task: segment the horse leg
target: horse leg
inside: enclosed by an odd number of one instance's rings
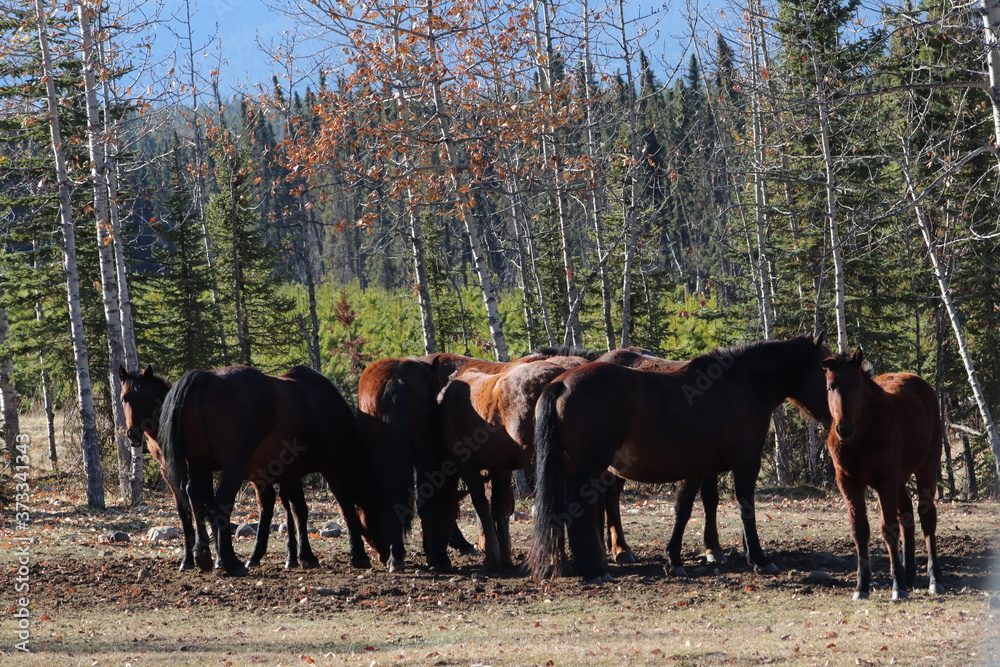
[[[746,466],[741,470],[733,470],[734,485],[736,498],[740,509],[740,514],[743,530],[744,543],[746,548],[748,561],[753,565],[756,571],[766,574],[777,574],[780,570],[764,553],[760,543],[756,524],[754,495],[756,482],[759,471],[759,464]]]
[[[688,576],[682,564],[681,547],[684,530],[692,512],[693,503],[702,482],[702,478],[690,478],[681,482],[677,493],[674,508],[675,519],[671,537],[665,550],[668,563],[665,569],[666,574],[677,576]]]
[[[913,587],[916,573],[915,552],[915,518],[913,511],[912,501],[904,482],[899,488],[897,503],[897,516],[898,522],[902,529],[903,539],[903,547],[901,555],[901,564],[905,584],[908,589]]]
[[[583,580],[586,586],[614,580],[608,571],[599,514],[606,508],[605,490],[614,484],[614,474],[605,467],[588,470],[580,465],[567,484],[566,509],[568,514],[567,527],[568,536],[575,571]]]
[[[485,484],[479,471],[471,471],[473,472],[462,476],[470,492],[471,500],[476,511],[482,535],[482,547],[484,558],[481,568],[482,572],[491,572],[497,570],[501,565],[501,556],[498,536],[493,518],[489,500],[486,495]]]
[[[217,553],[217,559],[228,576],[245,576],[247,572],[246,566],[237,557],[233,548],[231,522],[231,515],[234,508],[236,495],[243,481],[242,474],[243,465],[232,465],[222,471],[213,501],[208,504],[208,516],[212,523],[215,534],[215,538]]]
[[[194,524],[194,543],[192,547],[194,561],[198,568],[207,572],[213,569],[214,563],[209,545],[209,537],[205,525],[212,492],[212,477],[210,471],[191,471],[186,487],[182,492],[187,494],[189,505],[192,513]]]
[[[459,554],[476,556],[481,554],[475,545],[468,541],[464,536],[457,524],[457,522],[453,522],[453,526],[448,539],[448,545],[459,552]]]
[[[882,514],[881,521],[881,533],[885,543],[890,562],[890,574],[892,581],[892,600],[902,600],[908,597],[904,571],[899,552],[899,542],[900,526],[897,513],[898,507],[899,489],[895,480],[876,489]]]
[[[335,472],[329,471],[323,471],[322,473],[339,505],[348,529],[350,544],[350,560],[353,567],[360,569],[369,569],[373,566],[366,550],[363,535],[363,528],[352,493],[337,478]]]
[[[282,483],[281,488],[282,502],[286,509],[286,522],[288,526],[288,555],[286,567],[290,569],[297,566],[307,569],[318,567],[319,561],[311,549],[308,534],[308,511],[301,480],[288,483]],[[294,522],[295,531],[291,530]]]
[[[728,559],[720,544],[717,523],[717,510],[719,502],[718,481],[718,474],[709,474],[702,479],[700,490],[705,516],[703,542],[705,549],[704,553],[708,563],[726,563]]]
[[[607,522],[608,540],[612,561],[618,564],[629,564],[636,563],[637,559],[625,539],[621,517],[620,500],[624,489],[625,479],[616,476],[615,483],[607,489],[605,497],[605,514]]]
[[[422,530],[422,543],[426,562],[430,569],[439,572],[451,572],[453,567],[446,549],[450,539],[454,540],[456,534],[468,548],[472,548],[461,535],[457,525],[457,519],[459,512],[459,501],[457,467],[450,461],[446,462],[430,457],[422,457],[417,459],[416,468],[417,472],[416,507]],[[401,523],[395,522],[394,530],[398,524],[401,531]],[[448,473],[441,475],[446,469]]]
[[[489,503],[498,541],[500,567],[506,568],[513,567],[511,538],[509,522],[514,510],[514,496],[512,482],[512,474],[509,470],[498,473],[492,473],[489,485]]]
[[[168,486],[171,490],[174,496],[176,506],[181,523],[185,545],[184,555],[179,569],[182,571],[192,569],[194,565],[193,549],[195,542],[195,533],[192,518],[192,512],[189,501],[183,503],[181,496],[167,482]]]
[[[916,473],[918,494],[917,509],[928,554],[928,565],[927,570],[929,581],[928,590],[935,595],[944,593],[940,563],[937,556],[936,539],[936,533],[937,513],[934,501],[936,490],[937,468],[938,464],[936,460],[925,469],[918,469]]]
[[[276,495],[273,484],[265,483],[253,483],[259,511],[259,521],[252,554],[246,562],[247,568],[259,566],[267,548]]]
[[[847,506],[852,535],[856,547],[857,563],[857,582],[853,600],[860,600],[868,599],[870,593],[871,573],[869,549],[870,529],[865,502],[865,485],[853,482],[838,473],[837,482]]]
[[[282,505],[285,515],[286,537],[286,561],[285,568],[290,569],[298,567],[298,530],[296,525],[294,511],[291,503],[284,489],[280,488],[278,496]]]

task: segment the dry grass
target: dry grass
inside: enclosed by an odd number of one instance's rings
[[[541,583],[513,574],[497,578],[478,578],[474,559],[458,559],[459,574],[440,577],[414,571],[394,576],[379,570],[362,574],[346,566],[346,540],[313,540],[323,567],[302,573],[282,570],[280,538],[273,541],[265,567],[245,579],[230,579],[213,574],[175,572],[179,546],[148,543],[142,537],[149,526],[178,523],[164,497],[136,510],[87,511],[81,499],[42,484],[32,497],[34,523],[25,535],[6,523],[0,536],[5,576],[0,583],[13,612],[16,565],[13,537],[33,537],[31,581],[32,654],[13,653],[13,628],[8,615],[1,645],[4,664],[46,665],[139,664],[506,665],[910,664],[979,665],[1000,664],[1000,614],[988,607],[986,596],[999,586],[997,505],[942,503],[940,536],[949,592],[940,598],[917,591],[902,605],[889,602],[884,559],[876,552],[876,583],[882,586],[868,603],[852,602],[853,556],[842,507],[836,498],[761,498],[759,509],[761,536],[784,571],[776,577],[757,576],[739,561],[715,568],[696,561],[697,515],[686,543],[693,576],[685,580],[662,575],[661,543],[669,526],[670,503],[664,498],[631,498],[625,510],[626,528],[642,563],[618,570],[616,583],[585,589],[573,578]],[[734,548],[739,532],[734,504],[721,507],[721,532]],[[316,523],[337,516],[336,507],[323,496],[311,502]],[[530,521],[515,522],[515,552],[523,555],[530,538]],[[833,577],[825,587],[806,583],[805,575],[822,564]],[[100,538],[112,530],[125,530],[133,539],[126,547],[104,544]],[[463,530],[474,533],[471,514],[466,507]],[[145,567],[153,576],[140,582],[137,574]],[[318,587],[333,588],[333,595],[318,595]],[[250,544],[243,539],[237,549],[248,553]]]

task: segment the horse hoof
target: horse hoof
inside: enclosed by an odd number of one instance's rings
[[[393,573],[401,573],[405,571],[405,566],[402,560],[396,561],[398,560],[393,557],[392,556],[386,564],[388,572]]]
[[[299,562],[296,560],[287,560],[284,567],[288,570],[295,569],[299,567]]]
[[[482,553],[475,545],[470,545],[468,548],[460,549],[459,554],[463,556],[482,557]]]
[[[366,556],[356,556],[351,558],[351,566],[357,569],[372,569],[372,564],[370,559]]]
[[[317,558],[301,558],[299,562],[299,566],[302,569],[314,569],[319,567],[320,563]]]
[[[892,601],[903,601],[908,599],[908,592],[905,590],[892,590]]]
[[[260,566],[260,559],[248,559],[245,564],[245,568],[254,568]]]
[[[198,568],[204,572],[211,572],[214,568],[215,564],[209,551],[195,553],[194,560]]]
[[[706,550],[705,555],[706,561],[707,563],[722,564],[728,563],[728,558],[723,550]]]
[[[637,559],[631,551],[620,551],[614,558],[614,562],[619,565],[634,564],[638,562]]]
[[[601,580],[608,583],[613,582],[615,581],[614,577],[608,572],[606,572],[601,576]]]
[[[225,575],[231,577],[244,577],[249,574],[247,569],[241,562],[239,565],[230,569],[225,569]]]
[[[685,577],[689,576],[683,566],[666,566],[664,569],[666,574],[669,576]]]
[[[182,561],[179,567],[179,571],[185,571],[190,570],[194,568],[194,562],[192,557],[186,556]]]
[[[605,581],[602,575],[595,576],[581,579],[584,586],[602,586]]]
[[[760,566],[755,565],[755,572],[762,574],[772,575],[780,573],[780,569],[777,565],[771,562],[766,565]]]
[[[853,600],[857,601],[862,600],[869,600],[869,593],[866,591],[856,591],[853,595]]]
[[[940,595],[944,594],[945,590],[943,586],[933,581],[928,588],[929,593],[936,595]]]

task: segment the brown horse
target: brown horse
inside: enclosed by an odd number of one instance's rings
[[[881,531],[889,556],[893,600],[905,599],[916,575],[913,505],[905,484],[912,475],[917,479],[917,509],[928,552],[929,592],[942,593],[940,565],[937,558],[935,493],[942,450],[942,429],[935,392],[926,381],[910,373],[890,373],[873,378],[863,366],[863,354],[859,348],[849,357],[843,354],[823,360],[827,380],[829,408],[834,422],[826,443],[835,468],[837,484],[847,504],[858,561],[857,584],[853,599],[868,599],[871,579],[869,552],[870,531],[865,502],[866,487],[876,490],[882,515]],[[903,530],[903,556],[901,562],[898,547],[900,524]]]
[[[134,447],[142,448],[144,434],[150,453],[159,465],[165,482],[164,459],[158,440],[161,408],[171,384],[154,373],[150,365],[141,373],[128,373],[124,367],[119,368],[119,376],[122,384],[121,399],[123,403],[127,433]],[[319,562],[311,550],[308,539],[308,511],[300,481],[282,484],[279,493],[286,515],[288,530],[288,544],[286,568],[300,567],[309,568],[317,566]],[[247,567],[258,566],[267,549],[276,495],[274,484],[253,483],[259,510],[259,523],[252,554],[246,563]],[[167,482],[175,499],[182,525],[185,542],[185,553],[179,569],[186,570],[194,567],[193,548],[196,536],[188,504],[180,502],[176,490]],[[199,529],[205,530],[200,523]]]
[[[717,510],[719,502],[718,479],[717,474],[706,474],[699,483],[697,479],[682,481],[678,493],[679,498],[697,492],[687,487],[693,484],[700,491],[705,517],[703,539],[705,559],[711,563],[724,563],[728,560],[719,540],[717,522]],[[607,490],[606,513],[608,532],[608,542],[612,561],[619,564],[633,563],[637,560],[625,539],[620,512],[620,500],[625,480],[620,478]],[[690,362],[665,360],[644,349],[635,347],[613,350],[601,356],[596,360],[653,372],[677,372]],[[673,574],[684,574],[683,568],[678,568]],[[675,504],[676,511],[680,504]]]
[[[476,553],[475,547],[465,540],[457,526],[458,493],[445,498],[443,474],[444,463],[437,395],[441,386],[429,364],[413,359],[384,358],[370,364],[360,375],[358,390],[358,423],[361,442],[374,459],[390,509],[391,555],[387,564],[390,571],[402,571],[405,559],[405,536],[410,533],[413,515],[418,512],[421,520],[425,556],[431,569],[447,571],[452,567],[445,548],[448,542],[462,554]]]
[[[357,442],[355,416],[335,385],[321,374],[305,366],[296,366],[282,376],[270,376],[250,367],[234,366],[211,371],[189,371],[168,391],[162,410],[159,444],[165,461],[164,472],[171,488],[178,490],[179,504],[189,503],[196,524],[208,518],[213,524],[218,564],[229,574],[246,575],[246,568],[234,555],[229,519],[241,481],[286,485],[316,471],[322,474],[340,505],[351,539],[351,564],[357,567],[371,566],[362,537],[373,546],[384,563],[390,558],[386,514],[371,460]],[[207,538],[199,529],[193,547],[195,563],[205,571],[213,566]],[[222,471],[213,494],[213,471]]]
[[[760,547],[755,518],[754,491],[772,411],[788,397],[821,422],[830,420],[821,361],[831,354],[820,337],[802,336],[786,341],[767,341],[714,351],[697,357],[676,373],[653,373],[602,362],[591,363],[563,373],[546,388],[536,406],[536,444],[537,472],[535,537],[526,564],[535,576],[561,575],[563,535],[567,529],[576,572],[590,583],[610,579],[599,529],[598,505],[616,475],[641,482],[654,483],[699,479],[705,475],[732,470],[748,558],[760,572],[778,571]],[[675,511],[677,517],[667,549],[668,568],[679,569],[681,540],[698,485],[685,485],[689,493],[678,498]]]
[[[571,368],[587,363],[584,357],[554,356],[539,360],[512,364],[501,372],[485,372],[473,366],[459,371],[441,393],[439,400],[447,453],[458,469],[458,474],[467,486],[482,529],[483,570],[512,566],[509,518],[515,508],[511,482],[512,470],[532,468],[534,444],[534,408],[538,397],[551,380]],[[482,473],[488,471],[488,489]]]

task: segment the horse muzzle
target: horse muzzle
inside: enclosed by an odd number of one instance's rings
[[[846,442],[850,441],[854,435],[855,429],[853,424],[838,423],[835,429],[838,436],[841,441]]]

